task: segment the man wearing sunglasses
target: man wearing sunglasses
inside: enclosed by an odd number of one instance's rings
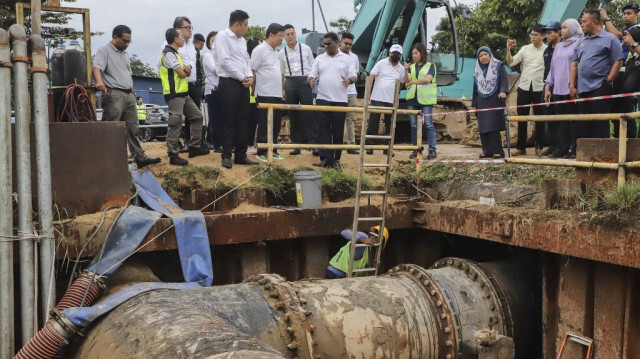
[[[102,92],[102,104],[103,112],[102,121],[125,121],[127,140],[130,152],[133,156],[138,168],[161,162],[159,158],[148,158],[141,146],[138,138],[139,126],[129,55],[126,50],[131,42],[131,29],[125,25],[117,25],[112,32],[112,40],[96,52],[93,64],[93,76],[95,80],[97,90]]]
[[[356,81],[357,74],[352,64],[351,58],[338,49],[338,35],[329,31],[323,38],[325,53],[317,56],[313,64],[308,80],[311,87],[318,85],[318,90],[316,104],[323,106],[347,106],[348,98],[347,87]],[[345,112],[318,112],[317,120],[318,132],[318,144],[343,144],[345,117]],[[321,161],[313,166],[324,167],[331,167],[341,171],[340,161],[341,150],[326,150],[320,150]]]

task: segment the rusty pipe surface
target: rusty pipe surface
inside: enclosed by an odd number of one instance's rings
[[[11,123],[11,86],[0,86],[0,359],[7,359],[12,357],[14,353],[14,295],[13,272],[13,237],[12,156]],[[10,56],[9,35],[4,29],[0,29],[0,63],[10,63]],[[0,66],[0,84],[11,84],[11,71],[9,67]]]
[[[510,336],[515,332],[515,312],[499,282],[479,264],[464,259],[447,258],[428,270],[415,265],[397,265],[386,275],[378,277],[364,277],[334,280],[308,280],[288,282],[278,275],[270,274],[254,276],[241,284],[205,288],[189,291],[158,291],[139,296],[122,305],[89,330],[84,340],[74,352],[73,358],[94,358],[107,347],[115,357],[172,358],[205,357],[219,355],[230,355],[234,352],[215,345],[217,329],[224,324],[223,333],[235,328],[243,340],[250,337],[273,349],[288,358],[348,358],[357,357],[418,358],[477,358],[479,351],[475,336],[479,330],[494,329],[499,335]],[[239,345],[234,351],[245,348]]]
[[[18,234],[20,254],[20,283],[21,305],[21,343],[26,344],[36,331],[37,319],[35,289],[36,281],[34,242],[33,235],[32,200],[30,142],[30,102],[28,78],[27,37],[23,26],[15,24],[8,29],[11,37],[12,58],[11,56],[13,79],[15,118],[15,143],[18,202]]]
[[[37,180],[38,218],[40,233],[39,247],[40,251],[40,266],[41,319],[47,321],[49,310],[54,307],[55,296],[55,282],[53,266],[55,257],[54,250],[53,215],[51,165],[48,108],[48,83],[46,50],[44,41],[40,35],[32,35],[29,39],[29,48],[32,60],[33,115],[35,125]]]

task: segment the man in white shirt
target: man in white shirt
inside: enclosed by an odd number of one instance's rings
[[[405,76],[405,68],[400,62],[403,52],[401,45],[395,44],[390,47],[388,58],[380,60],[373,68],[369,76],[368,86],[374,85],[371,94],[371,105],[389,107],[393,106],[395,94],[396,81],[404,82]],[[372,113],[369,120],[367,131],[367,135],[377,135],[379,130],[380,114]],[[391,120],[390,116],[385,116],[385,134],[389,136]],[[367,150],[367,154],[372,154],[373,150]],[[368,145],[374,142],[370,140],[367,140]]]
[[[283,78],[279,55],[276,48],[282,44],[285,29],[281,24],[273,23],[267,27],[265,41],[254,49],[251,56],[250,64],[255,80],[255,94],[257,103],[282,103],[283,87]],[[257,143],[267,143],[267,110],[262,108],[259,112],[257,135]],[[277,143],[278,138],[281,126],[281,111],[275,110],[273,114],[273,142]],[[258,149],[257,154],[257,159],[263,162],[267,162],[267,149]],[[273,158],[281,160],[285,159],[274,150]]]
[[[216,69],[212,46],[218,31],[213,31],[208,34],[205,42],[206,46],[209,51],[204,55],[203,62],[203,67],[205,79],[205,101],[207,105],[209,121],[207,130],[208,132],[207,141],[210,146],[214,148],[215,152],[222,153],[222,122],[220,110],[220,104],[218,88],[219,80]]]
[[[291,24],[286,24],[284,34],[286,45],[279,53],[281,64],[283,74],[285,78],[285,98],[287,104],[294,104],[311,105],[313,102],[313,94],[307,79],[314,61],[313,53],[310,47],[304,44],[297,42],[295,29]],[[313,113],[300,111],[289,111],[290,132],[291,142],[296,144],[313,143],[316,134]],[[294,149],[288,154],[293,155],[300,155],[300,149]]]
[[[344,32],[342,35],[340,45],[340,51],[350,56],[353,63],[354,69],[358,74],[360,67],[358,56],[351,52],[351,48],[354,40],[354,35],[348,32]],[[346,144],[355,144],[355,133],[354,124],[355,112],[349,112],[346,114],[345,125],[345,132]],[[357,105],[357,92],[355,84],[351,84],[347,89],[348,99],[348,107],[354,107]],[[352,154],[359,154],[359,150],[347,150],[347,153]]]
[[[347,89],[349,85],[355,83],[357,74],[353,68],[350,57],[338,50],[338,35],[329,31],[323,38],[323,45],[325,49],[325,53],[318,56],[315,60],[308,78],[310,86],[318,85],[316,104],[323,106],[347,106]],[[339,112],[317,112],[318,144],[343,144],[345,113]],[[313,165],[320,167],[332,167],[341,171],[340,160],[341,150],[320,150],[321,161]]]
[[[544,53],[547,46],[543,42],[544,34],[542,29],[543,25],[538,24],[533,27],[530,33],[531,44],[526,45],[521,48],[515,56],[511,56],[511,47],[515,46],[515,40],[507,40],[507,65],[514,66],[521,63],[521,74],[519,82],[517,101],[517,106],[543,102],[544,80]],[[516,146],[517,150],[511,153],[512,156],[526,155],[527,126],[527,122],[518,122],[518,138]],[[535,122],[535,148],[536,154],[541,153],[545,140],[545,126],[544,122]],[[517,108],[518,115],[527,115],[531,112],[529,107]],[[535,115],[542,115],[542,109],[539,105],[532,108]]]
[[[249,55],[247,51],[246,41],[243,37],[247,30],[249,15],[241,10],[235,10],[230,15],[228,28],[217,34],[213,47],[215,64],[217,64],[217,71],[219,78],[219,84],[220,98],[223,116],[223,126],[224,130],[223,141],[222,166],[226,168],[232,168],[231,155],[235,151],[234,163],[244,165],[253,165],[258,163],[247,158],[247,143],[246,138],[249,103],[249,87],[253,85],[254,79],[249,63]]]

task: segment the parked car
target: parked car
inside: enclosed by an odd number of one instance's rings
[[[147,142],[151,141],[155,139],[164,140],[166,137],[167,133],[168,113],[164,109],[152,106],[150,111],[147,112],[147,119],[144,125],[140,125],[139,129],[138,138],[143,142]]]

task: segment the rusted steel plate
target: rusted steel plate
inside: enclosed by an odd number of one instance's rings
[[[349,206],[315,209],[308,209],[297,211],[277,211],[246,213],[233,213],[211,214],[205,215],[205,219],[208,230],[210,243],[214,245],[220,245],[322,236],[339,234],[344,228],[351,228],[353,217],[353,207]],[[68,255],[75,256],[86,240],[95,230],[100,219],[98,216],[95,223],[82,223],[72,222],[65,229],[65,240],[62,244],[68,251]],[[171,225],[171,219],[163,218],[158,221],[146,239],[154,238],[166,230],[164,234],[142,249],[144,252],[173,249],[177,248],[173,229],[167,230]],[[390,204],[387,213],[388,228],[393,229],[413,228],[411,210],[415,205],[414,201],[395,204]],[[112,221],[106,221],[95,237],[85,250],[84,255],[90,257],[98,253]],[[378,215],[379,208],[373,207],[367,212],[373,216]],[[61,255],[65,252],[64,248],[56,252]],[[363,225],[362,230],[366,229],[368,225]]]
[[[105,206],[116,203],[123,204],[129,196],[129,177],[127,165],[127,146],[125,132],[125,124],[117,122],[95,122],[91,123],[50,123],[51,170],[53,199],[60,213],[66,212],[69,217],[100,211]],[[35,140],[34,128],[32,124],[31,133],[32,182],[34,201],[37,195],[35,148],[37,144]],[[16,172],[14,168],[13,175],[14,188],[16,181]]]
[[[625,314],[625,304],[627,281],[627,274],[631,269],[606,264],[598,263],[595,266],[594,291],[594,332],[593,337],[597,344],[594,359],[601,359],[622,358],[620,354],[623,350]]]
[[[607,229],[600,226],[579,224],[579,220],[567,215],[566,211],[540,211],[533,209],[514,211],[510,209],[484,206],[471,202],[424,203],[425,212],[418,214],[426,219],[421,227],[426,229],[493,241],[523,247],[630,267],[640,268],[640,233],[630,231]]]

